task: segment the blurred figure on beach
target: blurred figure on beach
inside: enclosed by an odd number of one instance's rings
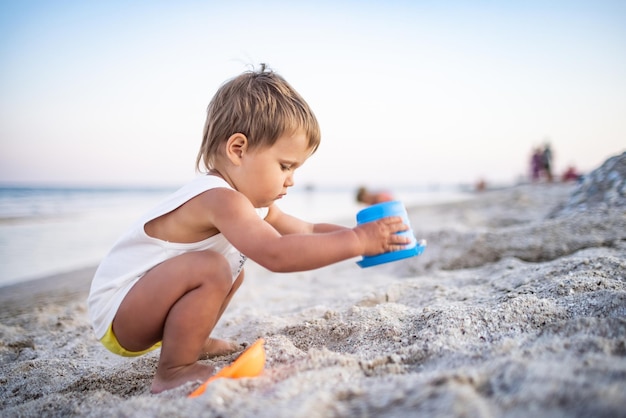
[[[542,167],[545,175],[548,182],[552,182],[553,180],[552,165],[552,161],[553,157],[551,147],[549,143],[546,143],[542,153]]]
[[[487,184],[486,180],[485,180],[481,178],[481,179],[478,180],[475,185],[475,191],[478,192],[482,192],[486,190],[487,188]]]
[[[562,177],[562,181],[565,182],[577,181],[582,177],[581,175],[572,164],[566,169]]]
[[[367,205],[371,205],[375,204],[394,200],[393,195],[386,191],[372,191],[368,190],[365,186],[362,186],[357,189],[356,199],[359,203],[363,203]]]
[[[539,147],[535,148],[531,156],[530,167],[531,165],[531,178],[532,182],[538,182],[544,179],[548,182],[553,182],[554,179],[552,165],[553,155],[551,147],[549,143],[546,143],[543,148]]]
[[[531,158],[531,176],[532,182],[538,182],[541,176],[543,163],[542,162],[542,151],[540,147],[534,148]]]

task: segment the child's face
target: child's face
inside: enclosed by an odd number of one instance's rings
[[[237,189],[249,198],[255,207],[266,207],[286,195],[288,187],[294,186],[294,171],[302,165],[311,154],[311,150],[308,146],[308,140],[303,132],[282,135],[271,147],[263,147],[244,153],[241,164],[240,177],[237,183]]]

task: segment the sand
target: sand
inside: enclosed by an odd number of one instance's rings
[[[128,360],[109,353],[97,343],[87,320],[85,298],[93,269],[0,289],[0,416],[262,417],[376,417],[435,416],[456,417],[625,417],[626,409],[626,210],[620,201],[581,199],[581,185],[537,184],[484,192],[467,201],[408,210],[415,235],[430,242],[426,252],[419,257],[362,270],[351,260],[315,271],[291,274],[273,274],[252,263],[247,264],[247,279],[214,334],[248,344],[263,336],[268,358],[263,376],[254,379],[216,380],[199,399],[185,398],[198,382],[156,395],[148,393],[159,352]],[[236,354],[205,361],[220,368],[235,360]]]

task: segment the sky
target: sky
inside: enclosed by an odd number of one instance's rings
[[[572,164],[582,173],[592,171],[610,157],[626,151],[626,1],[448,1],[444,0],[332,1],[118,1],[96,2],[72,1],[0,0],[0,183],[55,185],[177,185],[192,179],[208,103],[221,83],[263,62],[285,77],[308,102],[321,124],[322,146],[296,173],[296,184],[377,186],[471,184],[484,179],[488,184],[513,183],[528,175],[531,150],[548,142],[552,145],[556,175]]]

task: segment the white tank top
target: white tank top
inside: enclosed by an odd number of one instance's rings
[[[168,242],[148,236],[143,226],[150,221],[172,211],[191,199],[208,190],[215,188],[232,188],[224,179],[211,175],[203,175],[184,186],[143,216],[117,241],[98,267],[92,282],[87,302],[90,318],[98,340],[104,336],[125,296],[136,282],[149,270],[166,260],[187,252],[198,251],[210,249],[224,255],[231,267],[233,281],[237,278],[242,269],[247,257],[238,251],[221,233],[196,243],[182,243]],[[267,214],[267,208],[256,209],[260,217],[264,218]]]

